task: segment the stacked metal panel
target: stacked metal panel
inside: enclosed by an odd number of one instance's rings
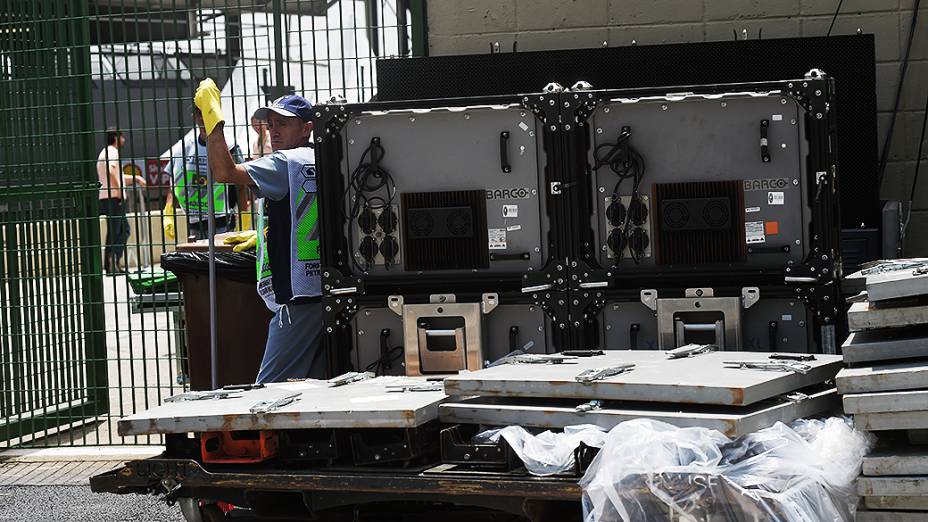
[[[836,380],[846,414],[852,414],[858,428],[876,433],[881,438],[877,451],[865,459],[858,487],[865,509],[858,520],[923,520],[928,518],[928,447],[922,430],[928,430],[928,296],[928,259],[908,259],[878,263],[850,276],[853,280],[864,281],[866,290],[854,299],[848,314],[849,326],[852,332],[843,345],[843,357],[848,366],[839,373]]]
[[[455,398],[439,406],[439,418],[446,423],[500,426],[515,425],[556,429],[578,424],[594,424],[607,429],[632,418],[651,418],[684,427],[698,426],[716,429],[733,438],[779,422],[819,414],[835,405],[836,391],[823,383],[834,377],[841,365],[840,356],[820,355],[771,354],[767,352],[700,352],[677,358],[678,352],[611,350],[578,357],[517,359],[511,363],[445,378],[445,392]]]

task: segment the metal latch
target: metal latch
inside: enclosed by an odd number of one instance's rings
[[[668,351],[666,352],[668,359],[675,359],[691,357],[718,350],[718,346],[714,344],[698,344],[692,343]]]
[[[252,414],[264,414],[295,402],[301,398],[303,392],[298,392],[275,399],[262,400],[254,404],[249,410]]]
[[[593,411],[600,410],[602,406],[602,400],[591,400],[591,401],[581,404],[575,407],[575,412],[582,414],[587,413]]]
[[[493,365],[506,364],[561,364],[567,361],[576,359],[579,357],[559,354],[516,354],[502,358]]]
[[[385,386],[385,391],[388,392],[398,393],[413,392],[444,392],[444,386],[443,381],[429,381],[427,382],[421,382],[389,385]]]
[[[781,399],[792,402],[801,402],[809,399],[809,395],[798,391],[791,392],[781,395]]]
[[[375,377],[374,372],[349,372],[326,381],[330,387],[336,387],[346,385],[351,383],[370,379]]]
[[[815,355],[811,354],[792,354],[774,353],[769,356],[769,359],[774,360],[797,361],[812,361],[816,360]]]
[[[772,361],[768,362],[760,361],[724,361],[723,363],[726,367],[736,369],[753,369],[767,371],[774,371],[793,372],[802,374],[806,374],[813,369],[811,365],[793,361]]]
[[[575,377],[575,381],[586,384],[591,383],[609,377],[632,371],[635,367],[635,364],[629,363],[614,366],[588,369],[582,372]]]
[[[217,390],[213,391],[195,391],[185,392],[180,394],[165,398],[164,402],[168,403],[194,401],[222,399],[230,398],[236,391],[231,390]]]

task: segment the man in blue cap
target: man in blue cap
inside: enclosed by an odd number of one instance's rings
[[[311,120],[312,103],[298,95],[281,96],[269,106],[258,109],[253,116],[268,121],[272,151],[270,155],[240,164],[234,162],[225,141],[219,89],[210,78],[200,83],[193,100],[202,113],[207,135],[207,155],[215,182],[254,186],[258,195],[257,252],[258,292],[274,315],[269,326],[267,344],[256,383],[278,382],[293,378],[325,378],[325,360],[321,353],[322,318],[318,218],[314,155],[310,140],[313,127]]]

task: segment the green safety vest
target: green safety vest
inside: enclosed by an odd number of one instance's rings
[[[207,147],[195,138],[195,146],[185,146],[183,168],[176,170],[174,177],[174,195],[180,207],[184,209],[188,217],[188,221],[192,223],[204,220],[209,210],[207,183],[208,164],[207,159]],[[214,212],[218,218],[227,215],[229,211],[228,192],[226,184],[214,183],[213,190]],[[231,150],[240,155],[235,147]]]
[[[270,310],[275,311],[281,306],[273,288],[272,265],[278,269],[289,269],[292,298],[321,296],[320,257],[320,243],[318,223],[318,200],[313,150],[309,146],[280,151],[286,158],[288,166],[289,191],[288,195],[291,225],[287,231],[276,231],[275,237],[288,237],[290,244],[290,259],[285,263],[271,259],[265,233],[267,227],[287,227],[286,223],[277,223],[267,218],[266,203],[263,199],[257,201],[257,266],[258,292]]]

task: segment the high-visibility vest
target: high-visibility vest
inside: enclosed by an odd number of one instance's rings
[[[321,297],[320,256],[320,246],[318,222],[318,202],[313,149],[307,146],[294,149],[279,151],[286,157],[288,168],[289,190],[288,196],[278,202],[263,198],[257,202],[257,266],[258,292],[270,310],[275,311],[281,306],[301,297]],[[274,241],[289,241],[289,259],[278,259],[272,252],[283,252],[280,247],[269,248]],[[289,274],[289,285],[286,285],[286,276],[274,278],[274,274]]]

